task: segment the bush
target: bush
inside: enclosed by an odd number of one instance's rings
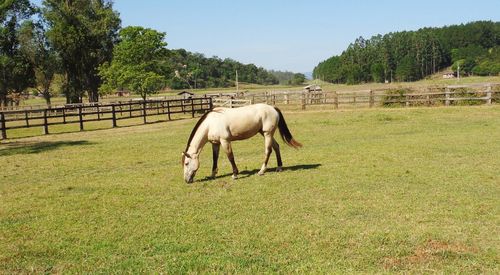
[[[382,98],[381,105],[383,107],[401,107],[405,106],[406,96],[405,94],[410,93],[411,93],[411,90],[407,89],[397,89],[393,90],[387,90],[386,95]]]
[[[453,98],[478,98],[485,97],[487,93],[483,92],[479,93],[473,91],[469,91],[465,88],[460,88],[452,90],[455,93],[450,96]],[[457,106],[478,105],[484,104],[485,101],[481,99],[466,99],[464,100],[457,100],[451,101],[451,105]]]

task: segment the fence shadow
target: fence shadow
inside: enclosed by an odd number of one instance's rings
[[[68,141],[46,142],[14,142],[2,145],[1,144],[0,151],[0,156],[8,156],[22,154],[36,154],[48,151],[56,150],[60,148],[72,146],[76,146],[91,145],[95,143],[84,140],[80,140],[78,141]]]
[[[303,165],[285,166],[283,167],[283,171],[291,171],[304,170],[315,169],[321,166],[321,164],[301,164]],[[261,170],[259,169],[255,169],[251,170],[244,170],[239,172],[238,178],[245,178],[256,174]],[[233,174],[231,173],[226,173],[228,174],[219,175],[214,178],[210,177],[206,177],[198,181],[201,182],[210,181],[212,180],[230,176]],[[269,169],[265,172],[268,173],[274,173],[276,172],[276,168],[267,168]]]

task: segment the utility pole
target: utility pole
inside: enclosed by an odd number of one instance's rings
[[[458,80],[460,80],[460,64],[461,63],[457,62],[458,63],[457,76]]]
[[[238,77],[238,73],[236,69],[236,85],[237,93],[239,92],[239,88]]]

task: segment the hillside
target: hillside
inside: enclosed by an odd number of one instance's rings
[[[478,75],[485,76],[498,75],[500,71],[500,22],[479,21],[466,24],[448,26],[440,28],[423,28],[416,31],[410,31],[396,32],[383,35],[377,35],[367,39],[360,37],[338,56],[334,56],[318,64],[315,68],[313,74],[314,78],[320,79],[328,82],[352,84],[371,82],[416,81],[433,74],[444,68],[451,66],[456,71],[460,67],[461,75]]]

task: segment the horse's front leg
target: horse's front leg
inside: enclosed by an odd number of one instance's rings
[[[225,151],[230,162],[232,167],[233,173],[232,178],[235,179],[236,179],[239,172],[234,159],[234,156],[230,142],[223,140],[221,140],[221,145]]]
[[[212,176],[212,178],[216,178],[215,177],[218,171],[218,160],[220,148],[220,144],[212,143],[213,159]]]
[[[264,162],[259,172],[258,173],[259,175],[263,175],[265,172],[267,168],[267,165],[270,155],[272,152],[273,139],[272,134],[268,132],[264,132],[263,135],[265,139],[265,157]]]

